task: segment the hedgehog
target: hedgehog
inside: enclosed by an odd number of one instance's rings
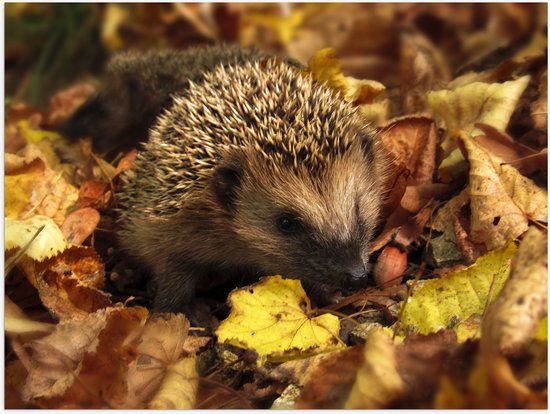
[[[382,189],[387,164],[385,156],[372,130],[354,107],[326,85],[313,80],[310,75],[286,61],[272,57],[264,59],[243,59],[236,63],[218,65],[204,73],[198,82],[189,81],[187,88],[174,95],[171,105],[159,115],[138,155],[134,167],[122,176],[122,187],[117,195],[120,230],[118,236],[121,247],[138,262],[151,269],[156,287],[152,309],[159,312],[190,311],[197,290],[208,289],[212,280],[247,275],[254,277],[277,274],[287,278],[300,279],[312,299],[322,301],[316,296],[326,285],[348,293],[366,285],[368,278],[369,244],[377,227],[379,213],[384,197]]]
[[[150,51],[143,53],[128,51],[117,54],[109,62],[106,68],[101,89],[81,106],[59,129],[60,133],[67,138],[75,140],[82,137],[91,137],[95,151],[115,155],[118,151],[128,149],[147,139],[149,130],[162,110],[168,108],[172,102],[172,96],[185,90],[190,82],[200,82],[204,74],[218,66],[236,64],[267,58],[273,56],[253,48],[241,48],[235,45],[221,45],[204,49],[194,48],[183,51],[170,50]],[[298,66],[297,62],[289,59],[287,63]]]

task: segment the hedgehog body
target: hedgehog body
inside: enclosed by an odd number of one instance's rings
[[[162,110],[169,107],[172,102],[172,96],[186,90],[190,82],[200,82],[205,74],[218,66],[237,64],[267,58],[271,56],[253,49],[245,49],[232,45],[222,45],[203,49],[191,49],[184,51],[165,50],[140,53],[131,51],[119,53],[112,58],[106,68],[102,85],[99,91],[77,110],[69,120],[60,127],[60,132],[66,137],[74,139],[91,136],[95,150],[106,152],[129,148],[148,138],[148,131]]]
[[[327,87],[317,83],[292,65],[273,59],[216,67],[174,99],[172,106],[159,117],[137,158],[135,168],[124,176],[123,190],[118,195],[121,231],[119,237],[122,247],[131,255],[152,269],[158,286],[153,308],[158,311],[172,311],[184,309],[194,297],[196,289],[209,280],[209,275],[260,275],[280,274],[285,277],[301,279],[312,294],[321,283],[346,289],[366,283],[369,242],[375,229],[382,197],[381,190],[385,161],[372,134],[356,110]]]

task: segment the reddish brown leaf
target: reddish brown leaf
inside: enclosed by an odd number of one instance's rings
[[[62,253],[37,265],[37,280],[36,285],[43,304],[61,319],[79,319],[86,318],[88,314],[111,305],[110,297],[99,289],[104,288],[104,267],[99,257],[92,248],[73,246]]]
[[[363,357],[363,347],[357,346],[333,353],[327,358],[322,360],[316,370],[311,375],[295,405],[295,408],[300,409],[306,408],[311,409],[335,409],[342,408],[353,383],[355,379],[355,375],[362,363]]]
[[[134,165],[137,155],[137,151],[138,150],[134,149],[129,152],[125,154],[125,155],[118,163],[115,172],[115,176],[121,175],[120,174],[125,171],[131,169],[135,166]]]
[[[61,230],[68,243],[79,245],[83,243],[94,231],[100,220],[100,214],[93,208],[86,207],[75,211],[68,215],[61,227]]]
[[[110,203],[112,199],[111,185],[107,182],[91,180],[83,183],[80,188],[78,203],[81,207],[92,207],[99,210],[104,210],[110,207]]]

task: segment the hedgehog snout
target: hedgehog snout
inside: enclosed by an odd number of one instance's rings
[[[343,273],[343,278],[346,286],[352,289],[357,289],[367,285],[366,284],[368,279],[368,273],[367,268],[362,260],[359,263],[355,263],[348,267]]]

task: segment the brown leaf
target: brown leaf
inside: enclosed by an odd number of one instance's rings
[[[61,226],[61,230],[68,242],[77,245],[82,244],[94,231],[100,220],[100,216],[96,209],[90,208],[81,208],[69,214]]]
[[[50,99],[49,113],[46,120],[47,127],[55,128],[68,119],[75,110],[83,104],[86,100],[96,89],[91,83],[78,83],[59,92]]]
[[[125,383],[126,392],[120,395],[116,402],[116,407],[139,407],[153,396],[158,390],[172,366],[180,362],[184,352],[184,345],[188,337],[189,323],[183,314],[156,314],[150,318],[141,330],[125,341],[129,344],[137,344],[135,351],[136,358],[129,363]],[[177,373],[172,374],[177,377]]]
[[[373,252],[378,250],[388,243],[398,232],[398,228],[409,223],[412,216],[422,210],[431,199],[438,199],[443,197],[452,191],[452,187],[446,184],[434,183],[406,187],[405,191],[400,201],[400,205],[394,209],[390,216],[385,222],[385,227],[381,233],[371,244],[369,251]],[[404,229],[404,231],[414,230],[415,226],[413,223],[413,228]]]
[[[431,183],[435,166],[436,154],[436,143],[435,124],[433,120],[427,117],[419,116],[408,116],[393,120],[382,129],[379,134],[379,138],[383,143],[386,149],[396,157],[397,161],[404,164],[410,172],[408,180],[408,185],[416,185],[420,184]]]
[[[402,36],[401,46],[400,73],[400,87],[402,112],[405,114],[411,114],[425,112],[428,108],[426,92],[436,89],[440,85],[447,83],[450,79],[450,71],[448,64],[439,50],[426,38],[419,34],[406,34]]]
[[[548,159],[546,150],[538,152],[527,146],[516,141],[507,134],[498,130],[490,125],[477,123],[479,124],[474,125],[486,134],[475,137],[475,141],[480,144],[493,155],[516,168],[522,175],[529,175],[538,171],[547,172],[547,165]]]
[[[535,128],[539,129],[546,133],[547,132],[548,118],[548,90],[547,86],[548,82],[547,75],[547,69],[539,80],[539,95],[536,101],[532,102],[531,107],[531,116],[534,122]]]
[[[138,150],[134,149],[124,155],[120,160],[117,165],[115,172],[115,176],[119,175],[123,172],[127,170],[131,170],[134,166],[135,161],[137,156],[137,151]]]
[[[37,273],[36,286],[43,304],[61,320],[72,319],[87,319],[88,314],[111,305],[109,295],[100,290],[104,287],[104,267],[101,260],[92,248],[74,246],[61,253],[37,265],[36,269]]]
[[[363,347],[359,346],[355,346],[341,351],[331,353],[321,360],[313,372],[309,373],[308,378],[303,390],[295,404],[295,409],[317,409],[321,408],[326,409],[330,408],[335,409],[342,408],[355,378],[356,373],[362,362]]]
[[[108,209],[111,203],[112,197],[111,185],[107,182],[92,180],[83,183],[80,188],[79,193],[78,204],[82,207],[91,207],[101,211]]]
[[[110,408],[115,397],[125,391],[123,380],[127,364],[135,358],[135,352],[124,343],[125,338],[140,328],[148,313],[146,309],[138,307],[129,308],[112,307],[89,314],[84,320],[69,320],[60,322],[55,331],[49,336],[33,342],[30,346],[32,352],[33,368],[29,373],[23,392],[24,399],[32,401],[44,408]]]

